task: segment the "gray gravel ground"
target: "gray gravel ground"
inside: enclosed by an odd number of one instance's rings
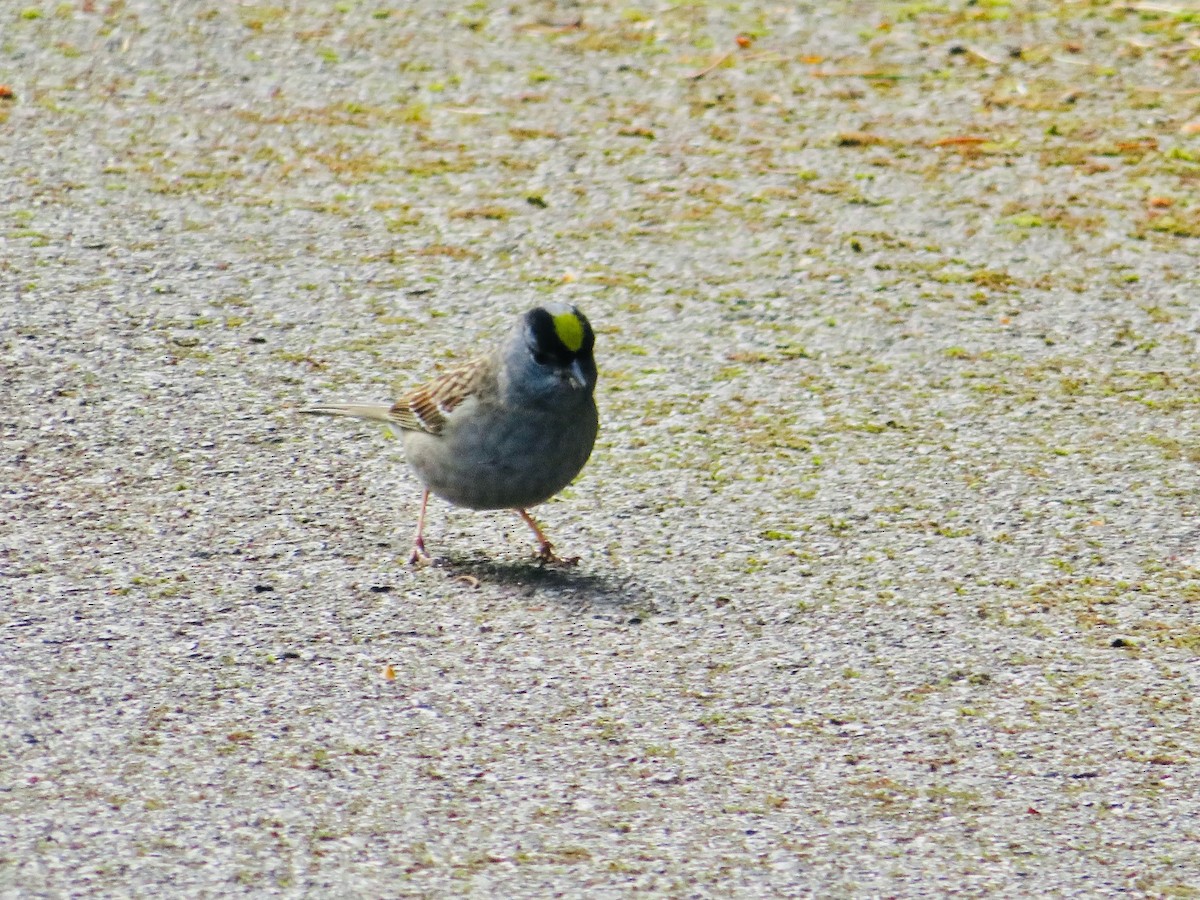
[[[1199,434],[1200,14],[1183,4],[1059,3],[271,3],[29,2],[0,4],[0,239],[4,324],[0,336],[0,895],[416,896],[1193,895],[1200,893]],[[603,433],[584,478],[540,514],[561,549],[584,557],[576,570],[539,570],[517,517],[433,508],[428,539],[443,565],[415,572],[403,564],[420,493],[395,443],[355,422],[300,420],[294,409],[316,400],[383,399],[473,351],[523,309],[548,296],[580,304],[598,327]]]

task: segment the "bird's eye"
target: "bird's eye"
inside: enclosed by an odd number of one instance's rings
[[[539,350],[534,350],[532,353],[532,358],[537,365],[547,365],[550,360],[549,355]]]

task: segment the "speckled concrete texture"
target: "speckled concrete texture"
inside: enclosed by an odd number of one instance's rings
[[[266,3],[32,2],[0,6],[0,386],[0,896],[674,897],[845,896],[1192,896],[1200,892],[1198,374],[1200,326],[1200,20],[1180,3]],[[548,297],[580,305],[597,328],[602,435],[581,480],[537,513],[575,569],[539,568],[517,516],[432,507],[427,538],[440,565],[416,571],[403,564],[421,493],[397,444],[369,425],[296,416],[310,402],[385,398],[475,353],[521,311]]]

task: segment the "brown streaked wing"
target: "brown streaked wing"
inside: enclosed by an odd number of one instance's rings
[[[485,356],[448,371],[399,398],[389,412],[389,419],[402,429],[425,432],[436,435],[442,432],[449,414],[477,389],[484,379],[489,361]]]

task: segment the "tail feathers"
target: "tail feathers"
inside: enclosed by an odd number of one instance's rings
[[[384,422],[394,424],[391,416],[392,406],[388,404],[327,404],[302,409],[298,411],[304,414],[342,416],[352,417],[367,420]]]

